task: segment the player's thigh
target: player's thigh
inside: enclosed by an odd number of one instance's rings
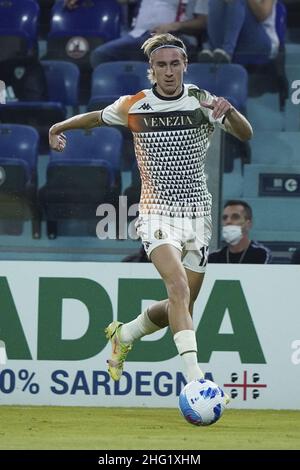
[[[176,274],[176,272],[184,271],[181,265],[182,245],[180,237],[174,225],[174,221],[169,217],[159,215],[143,214],[138,219],[135,225],[137,233],[141,239],[145,250],[149,258],[157,268],[163,278],[170,277],[172,273]]]
[[[171,244],[165,243],[154,248],[151,252],[151,260],[160,274],[162,278],[166,281],[170,281],[180,277],[184,279],[187,283],[187,276],[181,262],[181,251],[177,248]]]

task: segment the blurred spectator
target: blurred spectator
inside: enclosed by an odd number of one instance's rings
[[[208,15],[208,27],[209,47],[202,50],[198,56],[198,60],[202,62],[218,62],[229,63],[233,59],[234,62],[245,64],[250,63],[258,63],[267,62],[278,54],[279,40],[276,31],[276,4],[277,0],[209,0]]]
[[[47,100],[47,84],[44,70],[40,62],[36,59],[31,57],[32,58],[20,58],[7,60],[0,62],[1,72],[0,79],[4,81],[6,85],[6,101],[14,101],[18,100],[23,101],[42,101]]]
[[[291,258],[291,264],[300,264],[300,249],[296,249],[293,254]]]
[[[80,0],[64,0],[64,6],[71,10],[77,8],[79,5]]]
[[[271,262],[271,253],[269,249],[262,245],[249,239],[249,232],[252,226],[253,215],[251,207],[246,202],[238,200],[230,200],[224,206],[222,218],[222,236],[226,243],[223,248],[210,254],[208,259],[210,263],[232,263],[255,264],[267,264]]]
[[[64,6],[70,9],[73,9],[78,7],[83,0],[64,0]],[[138,0],[116,0],[121,4],[128,4],[137,3],[140,1]]]
[[[129,33],[115,40],[106,43],[96,48],[91,54],[91,63],[93,68],[103,62],[118,60],[145,60],[144,54],[140,49],[142,44],[154,33],[160,34],[169,32],[174,33],[178,36],[184,35],[184,39],[189,51],[190,59],[193,60],[193,52],[195,56],[198,46],[198,39],[201,37],[201,33],[206,29],[207,15],[207,0],[141,0],[140,8],[136,18],[135,26]]]

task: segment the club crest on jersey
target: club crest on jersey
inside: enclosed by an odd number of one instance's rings
[[[166,234],[168,233],[161,231],[163,230],[159,229],[154,232],[154,237],[159,240],[162,239],[166,239],[168,235]]]

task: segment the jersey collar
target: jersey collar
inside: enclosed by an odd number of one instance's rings
[[[157,89],[157,85],[155,83],[152,88],[152,91],[155,96],[162,100],[171,101],[176,100],[182,97],[184,93],[184,85],[183,83],[182,88],[181,93],[175,96],[169,97],[162,96],[162,95],[158,93]]]

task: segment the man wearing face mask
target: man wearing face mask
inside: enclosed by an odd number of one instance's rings
[[[223,248],[210,254],[208,259],[210,263],[232,263],[255,264],[267,264],[271,262],[271,254],[270,250],[261,244],[249,239],[249,234],[252,224],[252,209],[246,202],[239,200],[230,200],[224,206],[222,218],[222,238],[225,240],[226,244]]]

